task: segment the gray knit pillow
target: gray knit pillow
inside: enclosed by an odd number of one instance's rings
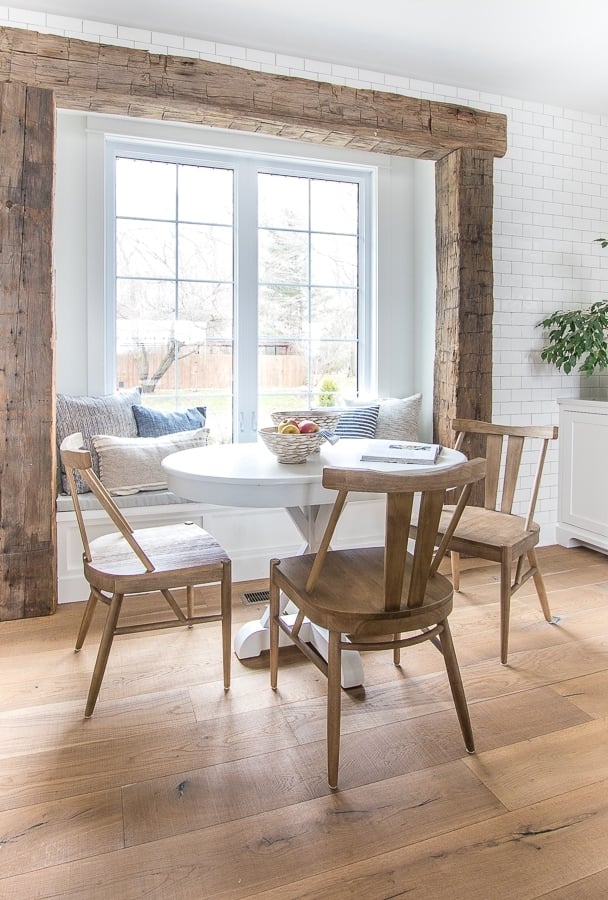
[[[57,394],[57,422],[56,429],[58,450],[63,439],[72,433],[79,432],[83,435],[83,445],[91,451],[94,471],[99,475],[99,461],[92,443],[92,435],[107,434],[125,437],[137,437],[137,427],[131,406],[142,403],[140,387],[98,397]],[[85,482],[76,474],[77,493],[87,493],[89,489]],[[61,491],[67,493],[69,490],[64,468],[60,466]]]
[[[419,393],[403,399],[391,398],[381,399],[375,437],[379,439],[391,440],[416,441],[419,437],[419,423],[422,395]]]

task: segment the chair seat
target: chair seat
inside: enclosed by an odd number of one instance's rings
[[[222,579],[222,564],[228,560],[227,554],[216,540],[194,523],[179,524],[136,530],[132,534],[156,568],[151,572],[146,572],[144,565],[133,553],[125,538],[117,532],[95,538],[90,544],[92,559],[90,563],[85,561],[85,575],[90,583],[99,589],[113,593],[129,593],[133,591],[157,590],[162,587],[178,587],[182,578],[184,583],[195,584],[199,571],[207,584],[214,578],[210,568],[217,566],[217,581]]]
[[[450,543],[450,548],[457,552],[464,552],[474,556],[477,549],[480,556],[487,559],[488,548],[496,548],[496,561],[500,561],[500,551],[505,548],[513,548],[515,558],[538,544],[540,533],[540,526],[533,521],[527,530],[525,519],[519,516],[498,512],[494,510],[470,506],[465,508]],[[456,507],[447,505],[444,509],[440,522],[439,534],[445,533]],[[467,547],[458,545],[465,542]]]
[[[298,593],[298,605],[304,614],[319,626],[357,638],[386,635],[396,631],[409,631],[432,626],[445,619],[452,608],[453,589],[450,580],[438,574],[428,580],[422,606],[407,608],[407,598],[410,584],[412,558],[408,553],[398,615],[385,611],[384,576],[384,547],[334,551],[327,553],[323,569],[313,590],[307,594],[305,587],[315,556],[311,554],[282,560],[275,571],[279,587],[295,589]]]

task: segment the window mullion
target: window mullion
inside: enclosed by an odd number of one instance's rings
[[[234,311],[235,333],[234,378],[234,435],[236,441],[242,442],[257,440],[258,356],[258,261],[257,166],[254,161],[244,160],[237,165],[235,180],[235,286]]]

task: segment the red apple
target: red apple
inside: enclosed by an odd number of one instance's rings
[[[299,427],[300,433],[305,434],[316,433],[319,429],[319,424],[309,420],[305,420],[299,423]]]

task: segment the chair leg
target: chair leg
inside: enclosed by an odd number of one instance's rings
[[[115,630],[123,599],[123,594],[114,594],[108,611],[92,677],[85,710],[85,718],[90,717],[93,712],[104,675],[109,654],[112,644]]]
[[[269,612],[269,639],[270,661],[270,680],[272,690],[277,690],[279,645],[279,629],[278,618],[280,614],[280,592],[274,578],[274,569],[277,564],[277,560],[272,560],[270,568],[270,588],[269,593],[270,597]]]
[[[90,626],[97,603],[97,596],[94,591],[91,591],[87,602],[76,640],[75,651],[79,651],[82,647]]]
[[[223,561],[223,571],[221,585],[222,640],[222,651],[223,667],[224,689],[227,691],[230,687],[231,669],[231,655],[232,651],[231,640],[232,596],[232,587],[231,560]]]
[[[442,624],[444,628],[440,634],[441,650],[443,655],[451,690],[462,734],[467,751],[471,753],[475,751],[473,735],[466,698],[455,651],[447,618]]]
[[[194,594],[195,588],[191,585],[186,586],[186,614],[188,619],[191,620],[194,615]],[[192,623],[190,622],[188,627],[192,627]]]
[[[401,647],[394,647],[393,652],[393,662],[395,666],[399,666],[401,661]],[[393,639],[396,641],[400,640],[401,634],[397,633],[393,635]]]
[[[337,789],[339,761],[340,738],[341,700],[341,651],[340,646],[341,634],[330,630],[329,635],[328,668],[327,721],[327,753],[328,781],[329,787],[333,790]]]
[[[451,551],[450,556],[451,569],[453,588],[456,592],[460,590],[460,554],[455,551]]]
[[[501,664],[506,665],[508,656],[509,631],[510,613],[511,585],[512,560],[510,554],[504,554],[501,560],[500,591],[500,658]]]
[[[530,549],[527,554],[528,560],[533,572],[533,579],[539,599],[541,607],[544,617],[547,622],[551,623],[553,620],[549,604],[548,598],[541,571],[539,567],[535,549]]]

